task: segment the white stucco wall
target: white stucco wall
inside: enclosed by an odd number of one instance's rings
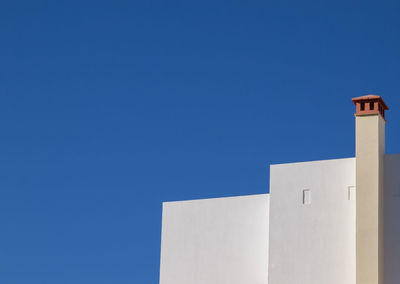
[[[269,223],[269,194],[247,196],[163,203],[162,236],[160,284],[268,284],[268,245]]]
[[[385,284],[396,284],[400,283],[400,154],[396,154],[394,155],[386,155],[385,162],[385,195],[384,199],[385,207],[384,219],[385,233],[384,241],[385,253],[384,266]]]
[[[349,187],[355,186],[355,158],[345,159],[320,161],[278,165],[271,165],[270,196],[270,235],[269,284],[355,284],[355,200],[349,200]],[[303,190],[309,190],[310,198],[310,204],[303,204]]]

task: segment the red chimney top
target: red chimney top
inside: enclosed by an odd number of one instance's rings
[[[372,95],[367,95],[359,97],[351,99],[356,106],[356,111],[355,115],[358,116],[377,114],[380,114],[385,120],[385,111],[389,109],[385,102],[383,100],[380,96]]]

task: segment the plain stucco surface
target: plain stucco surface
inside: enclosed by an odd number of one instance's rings
[[[162,238],[160,284],[241,284],[245,283],[258,284],[268,284],[268,245],[269,223],[269,194],[259,195],[223,198],[163,203]]]
[[[278,165],[271,165],[270,198],[270,235],[269,284],[355,284],[355,219],[356,201],[349,198],[349,187],[355,187],[355,158],[345,159],[320,161]],[[304,198],[304,190],[308,190],[311,197],[311,204],[303,204]]]

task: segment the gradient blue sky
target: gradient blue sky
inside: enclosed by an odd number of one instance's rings
[[[268,191],[268,164],[321,159],[349,157],[354,156],[354,109],[350,98],[370,93],[382,95],[392,110],[388,113],[387,148],[389,153],[400,152],[400,1],[395,1],[190,1],[0,1],[0,284],[158,283],[162,201],[178,200],[264,193]]]

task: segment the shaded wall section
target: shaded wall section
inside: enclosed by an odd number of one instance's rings
[[[384,240],[385,254],[384,265],[385,277],[384,284],[396,284],[400,283],[400,154],[393,154],[391,155],[386,155],[385,160],[385,195],[384,199],[385,207],[384,217],[385,235]]]

